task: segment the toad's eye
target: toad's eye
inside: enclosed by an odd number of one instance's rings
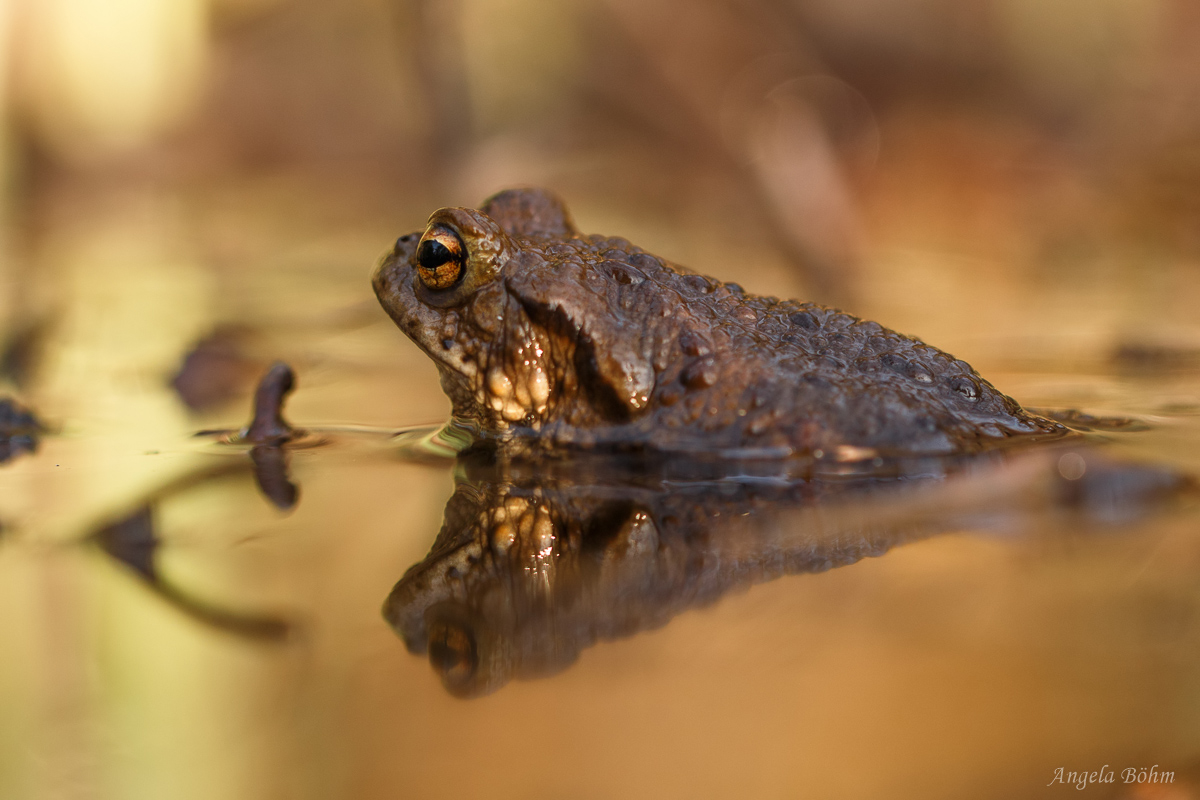
[[[442,676],[443,680],[451,690],[468,690],[478,667],[478,656],[474,638],[469,630],[454,624],[436,622],[429,627],[428,652],[431,665]]]
[[[460,281],[464,273],[465,253],[460,238],[447,228],[435,227],[426,232],[418,246],[416,254],[418,273],[420,280],[429,290],[440,290],[450,288]]]

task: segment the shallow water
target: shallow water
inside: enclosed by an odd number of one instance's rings
[[[390,433],[446,417],[434,370],[375,307],[365,276],[397,230],[393,218],[307,226],[209,201],[106,196],[54,231],[29,268],[7,275],[12,294],[47,298],[53,321],[21,396],[51,427],[39,451],[0,467],[0,637],[0,797],[835,797],[1006,798],[1076,790],[1051,783],[1056,771],[1116,770],[1116,782],[1087,787],[1095,796],[1168,797],[1120,781],[1124,767],[1173,771],[1172,797],[1196,796],[1200,778],[1200,505],[1190,496],[1117,508],[1062,499],[1072,466],[1057,453],[972,465],[950,479],[924,464],[926,480],[818,490],[758,467],[736,478],[585,470],[583,475],[494,475],[397,442]],[[1109,358],[1130,332],[1188,347],[1200,340],[1187,315],[1200,293],[1187,267],[1164,268],[1148,286],[1130,264],[1087,282],[978,268],[969,281],[954,257],[884,249],[873,256],[860,313],[954,351],[1027,405],[1138,418],[1146,429],[1093,434],[1107,456],[1200,474],[1200,374],[1185,359]],[[407,569],[425,560],[456,489],[472,513],[546,505],[547,520],[604,519],[602,546],[585,553],[572,545],[571,527],[544,527],[545,544],[498,569],[470,608],[504,612],[485,621],[447,616],[433,659],[443,672],[462,673],[461,643],[489,653],[502,681],[450,693],[427,656],[412,653],[381,610]],[[204,413],[189,412],[168,384],[186,351],[217,324],[245,329],[238,344],[250,376],[278,357],[294,365],[300,382],[287,414],[321,444],[289,451],[286,464],[299,501],[287,512],[263,498],[245,450],[193,434],[246,422],[250,383]],[[674,503],[697,514],[671,533],[662,507]],[[393,601],[388,616],[419,652],[426,634],[405,629]],[[751,291],[792,293],[788,286],[739,276]]]

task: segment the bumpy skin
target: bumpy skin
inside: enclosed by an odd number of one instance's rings
[[[436,362],[456,420],[470,429],[479,443],[495,443],[509,450],[545,451],[596,448],[812,456],[847,459],[971,452],[1014,439],[1062,435],[1062,425],[1030,414],[979,376],[968,364],[918,340],[820,305],[748,294],[739,287],[685,271],[619,238],[579,234],[558,198],[539,190],[509,190],[489,199],[479,211],[455,207],[434,212],[429,224],[457,234],[468,255],[463,277],[451,288],[432,290],[421,282],[415,266],[420,233],[402,237],[378,267],[372,283],[381,303],[399,326]]]

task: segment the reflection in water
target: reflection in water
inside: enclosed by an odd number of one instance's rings
[[[213,479],[222,478],[233,472],[244,471],[244,465],[226,465],[219,468],[194,474],[162,488],[146,499],[144,504],[126,516],[102,526],[89,537],[106,553],[127,566],[158,596],[170,605],[193,619],[213,628],[257,639],[283,640],[292,632],[294,625],[288,621],[271,616],[240,613],[221,608],[191,595],[164,578],[157,566],[156,557],[161,545],[155,524],[155,510],[161,502]]]
[[[487,463],[478,458],[462,461],[458,485],[445,510],[443,526],[429,554],[397,583],[384,606],[384,615],[414,654],[426,653],[450,693],[464,697],[488,694],[514,678],[538,678],[560,672],[591,644],[658,627],[687,609],[708,605],[730,591],[789,574],[820,572],[881,554],[906,541],[964,527],[1006,527],[1034,511],[1042,518],[1056,510],[1100,522],[1128,519],[1159,506],[1162,498],[1175,495],[1190,480],[1169,469],[1113,462],[1087,450],[1048,449],[965,460],[917,460],[815,472],[811,461],[775,474],[782,464],[620,463],[584,459],[573,463]]]
[[[0,464],[22,453],[36,451],[42,426],[32,412],[22,407],[9,398],[2,398],[0,402]]]
[[[252,420],[240,438],[255,445],[249,454],[253,463],[256,482],[262,494],[279,509],[289,510],[295,507],[299,497],[299,489],[288,477],[288,456],[283,446],[304,434],[302,430],[295,429],[284,419],[282,412],[285,399],[295,389],[295,376],[290,366],[283,362],[275,362],[261,378],[255,393]]]
[[[278,508],[283,511],[294,509],[299,499],[299,487],[289,478],[288,463],[288,453],[281,445],[257,445],[250,449],[249,455],[253,465],[256,483],[262,495]]]
[[[295,373],[289,365],[277,360],[261,377],[254,396],[251,421],[242,430],[212,430],[199,432],[197,436],[219,436],[221,442],[228,444],[251,444],[249,452],[256,484],[264,498],[283,511],[293,510],[299,499],[299,487],[290,480],[288,447],[297,443],[312,445],[321,440],[307,438],[307,431],[293,427],[283,416],[283,405],[296,386]]]

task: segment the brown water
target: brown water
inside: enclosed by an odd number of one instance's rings
[[[50,311],[36,371],[19,393],[53,429],[37,452],[0,467],[0,638],[0,798],[651,797],[1008,798],[1077,791],[1051,782],[1056,772],[1115,770],[1117,782],[1086,787],[1093,797],[1196,797],[1200,787],[1200,505],[1187,498],[1120,519],[1044,500],[1055,461],[1031,478],[1018,470],[979,474],[947,495],[889,495],[869,508],[877,524],[919,506],[938,523],[883,542],[880,556],[826,571],[781,577],[666,613],[658,628],[580,648],[576,661],[547,677],[512,681],[483,697],[462,700],[447,692],[426,657],[411,654],[380,612],[395,583],[429,551],[456,485],[453,461],[412,455],[380,432],[443,420],[448,409],[430,363],[392,327],[369,294],[367,273],[395,234],[419,225],[428,209],[396,209],[394,216],[317,215],[287,206],[288,186],[235,193],[184,199],[139,191],[89,196],[51,228],[24,267],[9,267],[10,320],[25,307]],[[1109,455],[1200,473],[1200,374],[1190,356],[1200,344],[1193,320],[1200,283],[1192,264],[1154,264],[1116,253],[1081,277],[895,246],[871,253],[858,312],[955,352],[1027,405],[1138,418],[1146,430],[1102,434]],[[325,441],[290,453],[290,476],[301,494],[293,511],[280,511],[258,492],[245,452],[192,434],[245,422],[250,383],[243,379],[229,402],[192,414],[168,385],[185,352],[217,324],[238,330],[247,375],[283,357],[299,374],[288,416]],[[854,523],[812,508],[759,529],[761,547],[795,547],[815,517],[853,546]],[[732,277],[716,249],[675,231],[641,244],[721,277]],[[795,295],[804,289],[784,271],[737,276],[750,290]],[[1122,785],[1121,769],[1156,766],[1175,775],[1172,785]],[[622,225],[616,220],[576,207],[582,228]],[[152,528],[155,547],[135,547]]]

